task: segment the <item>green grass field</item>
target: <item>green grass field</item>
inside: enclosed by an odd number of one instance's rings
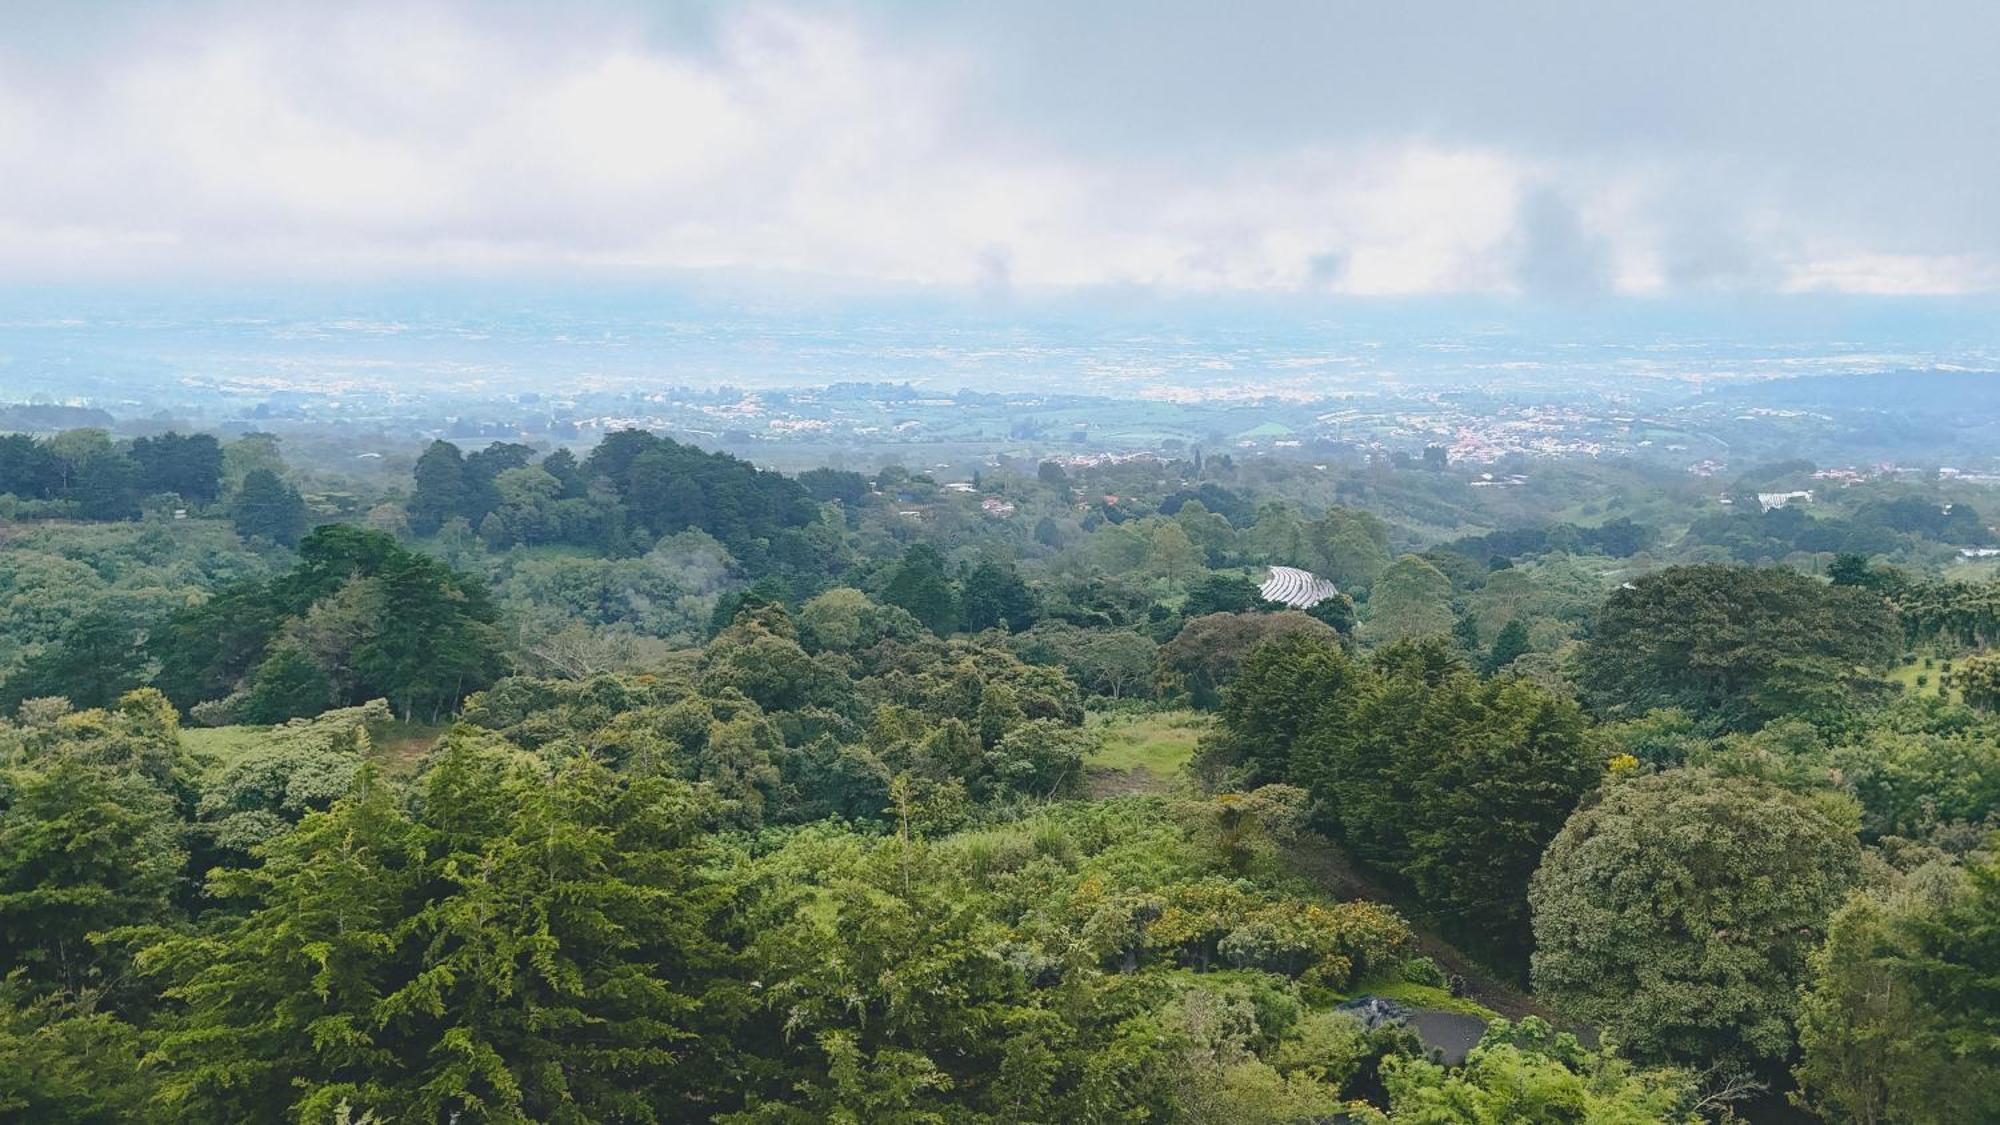
[[[1090,766],[1123,771],[1143,770],[1163,780],[1175,777],[1193,754],[1198,739],[1208,728],[1209,718],[1191,709],[1155,712],[1134,712],[1092,715],[1090,725],[1103,734],[1102,749],[1087,762]]]
[[[1891,670],[1888,677],[1891,681],[1902,685],[1903,692],[1909,698],[1927,698],[1940,696],[1939,680],[1942,662],[1947,657],[1930,650],[1918,650],[1918,661],[1913,663],[1899,664]],[[1917,681],[1920,676],[1926,678],[1926,683],[1920,686]],[[1925,667],[1925,658],[1932,659],[1932,667]]]

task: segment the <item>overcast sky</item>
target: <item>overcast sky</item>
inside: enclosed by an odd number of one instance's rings
[[[1779,2],[1146,3],[1064,2],[789,4],[136,4],[0,0],[0,280],[556,275],[720,268],[989,290],[1086,286],[1356,294],[1992,293],[2000,288],[2000,3]]]

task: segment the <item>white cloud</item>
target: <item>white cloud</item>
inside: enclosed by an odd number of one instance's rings
[[[1691,284],[1765,284],[1794,291],[1957,292],[2000,285],[1978,254],[1887,254],[1861,240],[1806,256],[1797,247],[1828,245],[1811,216],[1732,156],[1687,163],[1661,152],[1587,151],[1552,156],[1516,142],[1405,128],[1290,136],[1217,158],[1177,150],[1171,135],[1117,148],[1054,142],[1034,118],[1009,121],[990,107],[992,75],[975,42],[890,33],[879,20],[774,7],[733,10],[700,37],[670,37],[617,7],[568,22],[554,10],[365,6],[161,8],[117,38],[90,40],[72,59],[31,66],[18,42],[0,70],[0,276],[243,271],[312,275],[361,270],[731,267],[974,287],[1125,285],[1370,294],[1660,292]]]

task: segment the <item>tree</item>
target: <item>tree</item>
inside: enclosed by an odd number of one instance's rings
[[[130,455],[138,467],[143,487],[151,491],[174,493],[188,501],[209,501],[219,496],[223,469],[223,452],[217,440],[209,434],[183,435],[170,431],[157,437],[140,437],[133,442]]]
[[[267,725],[318,715],[327,709],[332,699],[327,674],[298,646],[286,645],[276,649],[258,668],[250,687],[236,713],[242,722]]]
[[[1450,604],[1453,592],[1451,582],[1429,562],[1412,555],[1405,555],[1386,568],[1375,583],[1367,605],[1367,617],[1362,631],[1365,638],[1377,644],[1451,633],[1455,620]]]
[[[1519,618],[1509,620],[1500,630],[1486,659],[1486,669],[1490,675],[1506,669],[1514,660],[1530,651],[1529,634],[1526,626]]]
[[[1593,804],[1575,813],[1549,847],[1530,889],[1536,943],[1532,972],[1537,992],[1570,1017],[1605,1029],[1639,1058],[1753,1066],[1781,1061],[1789,1051],[1809,954],[1825,932],[1829,918],[1858,879],[1861,858],[1851,822],[1824,803],[1759,781],[1682,768],[1616,782]]]
[[[1614,592],[1599,613],[1592,639],[1580,655],[1580,683],[1593,703],[1615,717],[1629,717],[1654,708],[1679,708],[1735,729],[1749,729],[1782,715],[1820,715],[1843,708],[1863,666],[1883,666],[1900,648],[1895,616],[1880,596],[1863,588],[1830,586],[1787,569],[1699,565],[1672,568],[1637,580]]]
[[[28,658],[0,684],[0,710],[12,710],[26,699],[59,695],[84,708],[108,706],[140,683],[145,656],[138,643],[139,628],[125,614],[103,609],[90,611],[70,622],[55,641]]]
[[[0,1115],[16,1121],[74,1123],[78,1125],[115,1125],[148,1119],[154,1084],[142,1061],[147,1047],[140,1029],[98,1008],[93,999],[22,999],[20,987],[0,982]]]
[[[231,507],[232,524],[239,535],[245,538],[263,538],[288,547],[297,545],[306,530],[309,517],[304,500],[297,491],[269,470],[256,469],[246,475]]]
[[[175,613],[148,646],[162,664],[156,681],[182,707],[257,687],[274,641],[282,639],[317,666],[335,705],[386,697],[404,717],[434,716],[497,677],[502,660],[496,612],[483,584],[431,557],[405,550],[388,534],[341,524],[322,525],[300,542],[298,565],[275,580],[226,588],[207,603]],[[268,669],[272,677],[262,698],[278,711],[291,711],[312,693],[310,678],[296,658],[286,657]]]
[[[1449,920],[1447,928],[1503,958],[1520,956],[1527,927],[1524,894],[1544,847],[1603,771],[1603,757],[1578,706],[1522,679],[1481,681],[1440,638],[1391,646],[1361,665],[1323,637],[1295,636],[1269,642],[1254,650],[1224,694],[1220,733],[1203,748],[1205,761],[1237,767],[1242,783],[1284,782],[1310,790],[1324,823],[1357,858],[1408,881]]]
[[[1204,555],[1178,523],[1162,520],[1154,525],[1147,542],[1147,568],[1173,585],[1180,585],[1204,566]]]
[[[54,499],[63,488],[66,468],[50,446],[26,434],[0,435],[0,491],[27,500]]]
[[[1015,652],[1032,664],[1059,664],[1084,690],[1114,698],[1149,694],[1160,647],[1150,638],[1129,630],[1107,629],[1083,629],[1062,622],[1045,622],[1009,641]]]
[[[936,549],[926,544],[916,544],[909,548],[884,589],[883,601],[908,611],[934,633],[945,636],[955,630],[958,624],[959,606],[945,570],[944,560]]]
[[[39,766],[0,773],[0,977],[20,969],[36,989],[74,995],[121,986],[125,964],[116,946],[101,945],[90,938],[114,927],[165,921],[185,863],[184,831],[168,794],[140,775],[90,763],[77,756],[58,754]]]
[[[1792,1100],[1830,1120],[1872,1125],[1889,1122],[1951,1122],[1995,1119],[2000,1113],[2000,1052],[1979,1049],[1979,1033],[1956,1041],[1945,1005],[1946,993],[1933,992],[1923,970],[1922,937],[1968,926],[1975,935],[1981,926],[1991,928],[1990,912],[1965,911],[1976,893],[1962,870],[1934,862],[1895,879],[1889,887],[1856,892],[1832,919],[1825,944],[1813,952],[1799,1019],[1800,1059],[1793,1071],[1799,1086]],[[1968,966],[1956,966],[1948,976],[1959,976]],[[1996,964],[1989,951],[1987,973]]]
[[[1974,1088],[1973,1103],[1981,1108],[1974,1116],[1990,1118],[2000,1107],[2000,1005],[1995,1003],[1996,980],[2000,980],[2000,857],[1990,853],[1967,871],[1968,886],[1934,912],[1910,917],[1899,928],[1910,949],[1905,975],[1925,1002],[1943,1045],[1963,1069],[1959,1076]]]
[[[1328,626],[1299,612],[1212,614],[1189,620],[1172,641],[1160,649],[1158,677],[1164,691],[1185,691],[1197,707],[1213,707],[1220,701],[1222,688],[1233,678],[1244,660],[1261,644],[1287,634],[1300,633],[1335,640],[1338,634]]]
[[[870,494],[866,479],[859,473],[828,468],[817,468],[798,474],[796,479],[812,499],[819,502],[836,501],[849,506],[860,504]]]
[[[414,490],[409,505],[409,514],[413,533],[423,536],[435,534],[447,518],[465,514],[469,493],[466,481],[464,460],[457,446],[442,440],[433,442],[419,458],[414,469]]]
[[[601,766],[574,760],[553,775],[460,738],[446,743],[408,813],[382,779],[364,773],[354,793],[268,844],[263,866],[217,873],[212,890],[242,909],[211,935],[167,938],[145,955],[187,1010],[155,1051],[166,1107],[191,1120],[348,1119],[405,1120],[662,1120],[680,1116],[706,1069],[697,1035],[702,992],[722,952],[709,935],[722,900],[701,826],[703,807],[685,784],[658,776],[619,780]]]
[[[1371,589],[1374,582],[1390,564],[1388,526],[1371,513],[1349,508],[1333,508],[1309,527],[1307,536],[1320,561],[1319,571],[1344,589],[1363,591]]]
[[[107,448],[90,452],[72,463],[69,494],[77,502],[77,513],[82,519],[111,521],[136,519],[140,516],[141,480],[139,468],[125,452]]]
[[[1982,653],[1966,656],[1952,672],[1951,686],[1957,690],[1967,705],[1989,712],[2000,710],[2000,655]]]
[[[1697,1110],[1700,1101],[1693,1075],[1680,1069],[1639,1069],[1612,1052],[1586,1049],[1572,1034],[1556,1032],[1535,1016],[1517,1025],[1498,1019],[1469,1053],[1462,1068],[1450,1069],[1418,1058],[1392,1057],[1383,1063],[1388,1113],[1363,1112],[1357,1122],[1465,1122],[1486,1125],[1567,1125],[1572,1122],[1697,1124],[1705,1119]]]
[[[1036,614],[1033,595],[1013,566],[984,560],[965,579],[961,600],[963,624],[968,631],[977,632],[1005,624],[1010,631],[1019,632],[1033,626]]]
[[[1216,613],[1241,613],[1260,608],[1262,601],[1258,586],[1247,578],[1237,574],[1218,573],[1208,575],[1192,585],[1183,608],[1183,613],[1190,618]]]

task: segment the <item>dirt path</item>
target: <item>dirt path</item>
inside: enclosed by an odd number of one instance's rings
[[[1532,1014],[1559,1026],[1564,1025],[1551,1010],[1517,988],[1471,962],[1452,945],[1416,923],[1397,896],[1358,867],[1343,851],[1322,836],[1308,835],[1283,851],[1284,859],[1293,870],[1339,898],[1371,901],[1397,908],[1410,921],[1418,950],[1436,962],[1443,971],[1464,981],[1463,995],[1514,1021]]]

